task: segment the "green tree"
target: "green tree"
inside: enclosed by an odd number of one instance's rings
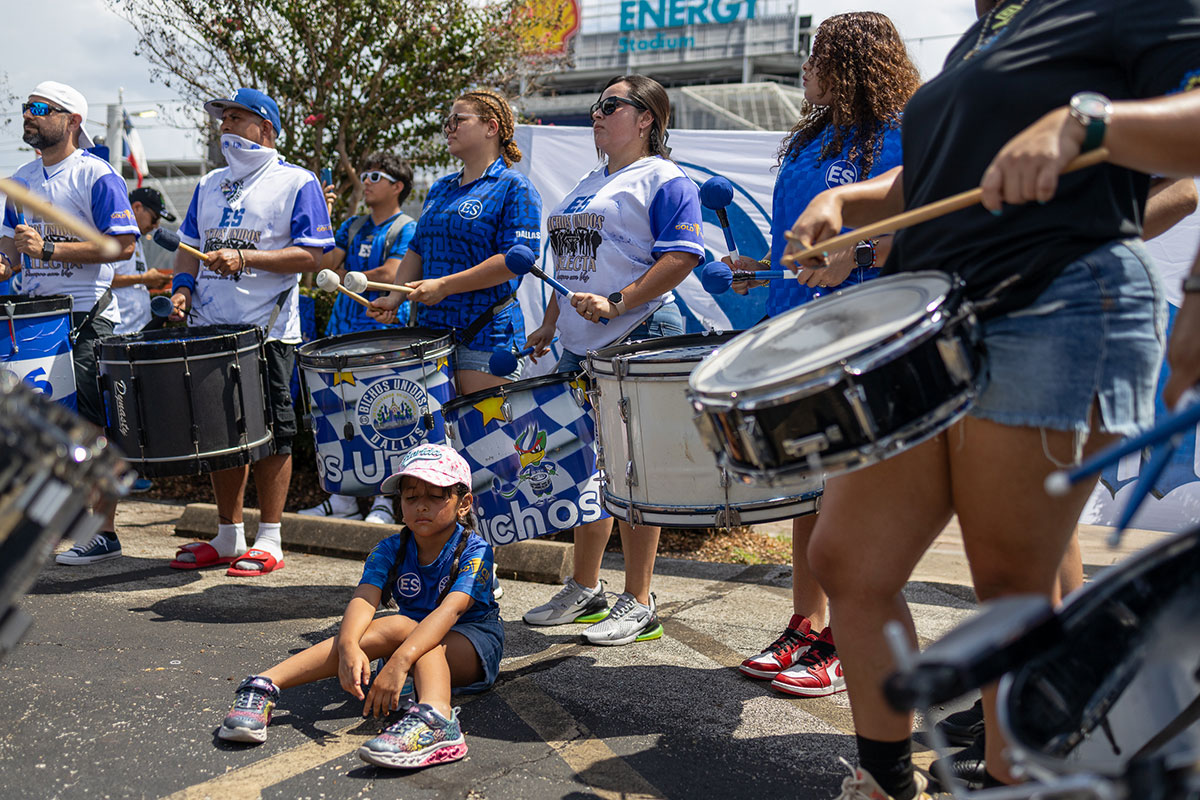
[[[397,150],[415,164],[431,166],[447,163],[440,122],[456,96],[468,88],[528,86],[527,77],[550,68],[551,57],[531,55],[526,44],[533,21],[522,0],[481,3],[471,0],[108,0],[111,7],[134,27],[140,38],[138,53],[150,60],[153,76],[197,105],[244,85],[265,91],[278,101],[285,133],[277,145],[288,160],[316,171],[331,165],[339,194],[354,208],[362,194],[354,172],[366,154],[376,149]]]

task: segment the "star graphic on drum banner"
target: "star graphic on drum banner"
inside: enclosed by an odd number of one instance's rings
[[[437,360],[437,369],[449,369],[449,361],[448,357],[444,357]]]
[[[484,425],[493,420],[504,421],[503,404],[505,398],[501,396],[488,398],[473,404],[473,407],[482,414]]]
[[[335,372],[333,382],[334,386],[344,383],[351,385],[356,385],[354,373],[346,371],[348,372]]]

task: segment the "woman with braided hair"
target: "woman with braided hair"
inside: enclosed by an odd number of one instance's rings
[[[527,178],[511,166],[523,156],[514,141],[515,118],[507,100],[495,91],[480,89],[464,93],[454,102],[443,124],[449,152],[464,165],[460,171],[435,181],[429,192],[411,244],[396,272],[395,281],[414,288],[408,296],[395,291],[374,301],[368,313],[379,321],[395,322],[395,310],[406,298],[420,303],[418,318],[421,325],[454,331],[457,342],[454,361],[458,394],[466,395],[518,379],[520,367],[505,376],[492,376],[487,369],[493,351],[519,349],[525,345],[523,319],[515,297],[518,280],[504,265],[504,252],[519,242],[539,251],[541,198]]]

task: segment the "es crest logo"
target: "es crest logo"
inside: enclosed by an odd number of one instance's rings
[[[828,187],[831,188],[857,182],[858,174],[857,167],[851,162],[844,160],[838,160],[829,166],[825,174],[825,181]]]
[[[410,598],[417,596],[421,590],[421,580],[418,574],[412,573],[406,573],[398,578],[397,584],[399,592],[403,597]]]
[[[477,219],[482,212],[482,204],[478,199],[472,198],[468,198],[458,205],[458,214],[463,218],[469,220]]]

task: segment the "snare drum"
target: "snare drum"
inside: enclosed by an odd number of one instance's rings
[[[701,435],[723,466],[746,482],[776,485],[847,472],[882,460],[938,434],[966,413],[983,387],[986,377],[979,325],[958,284],[941,272],[913,272],[881,278],[838,292],[771,319],[742,334],[701,363],[691,375],[689,395]]]
[[[631,523],[680,527],[729,527],[791,518],[817,512],[821,488],[819,481],[799,491],[779,491],[769,487],[752,487],[731,480],[723,468],[715,467],[691,419],[691,409],[687,398],[688,378],[694,368],[712,352],[739,334],[733,333],[674,336],[612,346],[588,353],[588,369],[596,385],[604,506],[612,514]]]
[[[318,476],[323,490],[337,495],[376,496],[383,480],[398,469],[402,455],[417,444],[445,442],[445,430],[442,407],[454,397],[451,337],[444,331],[419,328],[408,328],[351,333],[325,338],[302,345],[297,351],[307,420],[313,430],[316,447]]]
[[[447,405],[446,412],[449,441],[470,465],[474,484],[472,488],[480,532],[494,546],[553,533],[607,517],[601,508],[599,479],[596,473],[595,429],[584,375],[578,371],[528,379],[463,396]]]
[[[55,295],[34,297],[19,295],[2,295],[0,302],[0,370],[12,373],[48,397],[72,410],[76,409],[76,389],[72,345],[70,337],[72,302],[71,297]]]
[[[253,326],[217,325],[166,329],[103,338],[96,344],[102,394],[109,437],[118,444],[141,474],[150,477],[205,473],[243,466],[273,453],[262,330]]]

